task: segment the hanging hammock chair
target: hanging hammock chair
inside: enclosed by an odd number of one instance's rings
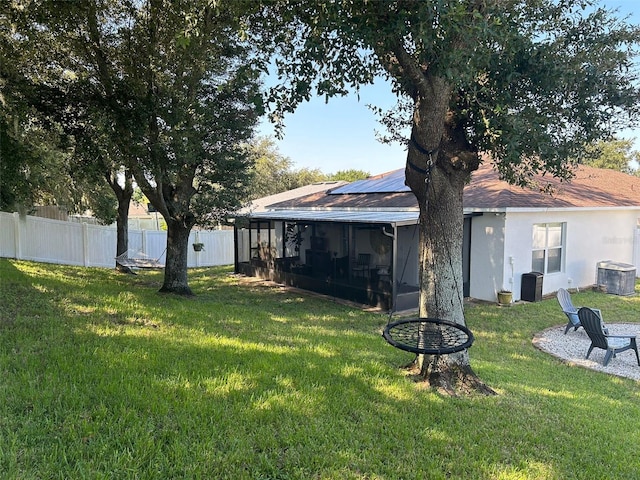
[[[128,250],[122,254],[115,257],[116,262],[120,265],[131,268],[164,268],[165,264],[160,262],[160,260],[166,251],[166,249],[159,258],[152,258],[145,254],[140,250],[131,256]]]

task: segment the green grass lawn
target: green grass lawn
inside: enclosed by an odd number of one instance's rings
[[[190,270],[190,284],[197,297],[181,298],[157,294],[163,278],[161,272],[144,272],[130,277],[108,270],[39,264],[1,259],[0,274],[0,478],[7,479],[424,479],[640,479],[640,383],[568,365],[532,347],[532,335],[545,328],[567,322],[555,299],[505,308],[487,304],[467,306],[466,319],[477,340],[470,350],[472,367],[499,395],[491,397],[452,398],[441,396],[410,381],[399,367],[413,357],[388,345],[380,336],[388,317],[296,292],[239,281],[228,268]],[[586,291],[573,296],[574,303],[601,308],[609,321],[640,322],[640,293],[627,298]]]

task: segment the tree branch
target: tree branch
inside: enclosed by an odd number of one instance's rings
[[[399,67],[403,74],[400,80],[407,79],[411,81],[411,87],[416,90],[407,92],[415,99],[417,95],[425,98],[429,93],[431,89],[424,69],[415,63],[413,57],[409,54],[401,43],[401,39],[398,39],[392,47],[392,52]],[[390,65],[384,67],[393,75],[393,69],[389,69]]]
[[[89,43],[90,49],[95,59],[99,77],[102,84],[105,89],[106,96],[110,98],[113,94],[113,85],[111,81],[111,76],[109,70],[107,57],[101,46],[101,37],[98,25],[96,7],[95,3],[92,1],[88,3],[87,21],[89,38]]]

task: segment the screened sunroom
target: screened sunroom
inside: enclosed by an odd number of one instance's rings
[[[398,311],[418,307],[418,254],[417,211],[275,210],[255,213],[236,223],[236,251],[235,272],[251,276],[255,276],[291,286],[387,310]]]

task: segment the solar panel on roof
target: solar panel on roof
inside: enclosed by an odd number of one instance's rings
[[[353,194],[380,193],[388,193],[409,192],[410,188],[404,184],[405,180],[405,173],[404,169],[399,169],[384,175],[357,181],[351,183],[337,188],[329,192],[330,195]]]

